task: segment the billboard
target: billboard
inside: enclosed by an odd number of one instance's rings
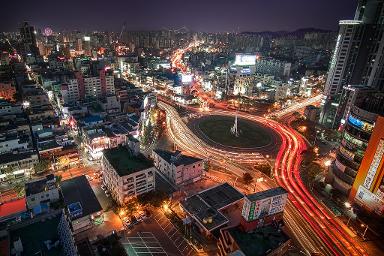
[[[182,74],[181,76],[181,80],[183,84],[185,84],[192,83],[193,79],[193,75],[191,74]]]
[[[251,74],[251,69],[249,68],[242,68],[240,72],[242,73],[240,74]]]
[[[165,69],[170,69],[171,68],[171,64],[169,63],[162,63],[157,66],[164,68]]]
[[[251,66],[256,64],[256,55],[242,54],[236,54],[235,56],[235,60],[234,65],[239,66]]]

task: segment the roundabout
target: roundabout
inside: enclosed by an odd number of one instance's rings
[[[258,152],[266,154],[276,154],[280,141],[278,135],[268,127],[260,123],[253,120],[249,120],[244,118],[238,118],[237,123],[237,134],[234,133],[235,120],[235,116],[213,114],[211,115],[207,115],[191,120],[188,125],[193,132],[202,140],[210,146],[224,150],[240,152]]]

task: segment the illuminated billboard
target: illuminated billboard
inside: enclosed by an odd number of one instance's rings
[[[242,68],[240,72],[242,73],[240,74],[251,74],[251,72],[250,68],[244,68],[243,69]]]
[[[84,36],[84,41],[90,41],[90,37],[88,36]]]
[[[376,119],[376,124],[370,138],[358,171],[349,195],[349,200],[355,202],[369,211],[373,211],[380,215],[384,215],[384,206],[382,188],[384,177],[384,128],[384,118],[380,116]],[[360,123],[352,118],[351,121],[359,125]],[[364,121],[360,120],[363,123],[364,125]]]
[[[158,67],[161,67],[165,69],[170,69],[171,68],[171,64],[169,63],[162,63],[158,65],[160,66]]]
[[[191,74],[182,74],[181,76],[181,80],[183,84],[185,84],[192,83],[193,79],[193,75]]]
[[[251,66],[256,64],[256,55],[242,54],[236,54],[235,59],[234,65],[239,66]]]
[[[351,115],[348,118],[349,123],[350,123],[355,126],[366,131],[371,132],[373,131],[374,125],[368,123],[360,120],[356,118]]]

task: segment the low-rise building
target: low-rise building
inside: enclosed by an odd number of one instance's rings
[[[124,204],[132,198],[141,194],[151,191],[155,189],[155,175],[156,169],[151,162],[141,155],[135,155],[125,147],[119,146],[121,147],[104,150],[102,160],[103,183],[116,201],[118,204]]]
[[[268,226],[258,228],[256,232],[246,232],[239,226],[235,226],[220,230],[220,236],[218,242],[219,256],[233,255],[246,256],[261,256],[265,255],[272,256],[285,255],[290,245],[290,238],[282,231],[280,227]]]
[[[14,152],[14,151],[21,152],[25,152],[29,148],[30,138],[28,135],[22,136],[20,136],[16,134],[6,134],[2,133],[0,137],[0,154]]]
[[[29,175],[32,171],[34,167],[34,164],[38,162],[38,155],[33,152],[26,152],[24,153],[10,153],[0,154],[0,181],[6,180],[11,176],[15,177],[15,178],[24,176],[25,175]],[[12,168],[12,173],[5,171],[9,168]]]
[[[50,203],[58,201],[60,198],[59,189],[56,183],[56,179],[54,175],[50,174],[45,177],[45,178],[33,180],[25,183],[25,191],[27,203],[27,208],[31,210],[36,214],[46,211],[48,211],[50,207]]]
[[[203,173],[204,167],[204,163],[203,159],[198,158],[184,155],[182,155],[180,151],[172,152],[164,150],[157,149],[153,151],[154,165],[169,181],[176,185],[180,185],[193,182],[200,180]]]
[[[251,255],[284,255],[289,247],[290,243],[290,239],[282,230],[284,208],[286,204],[288,196],[288,192],[283,187],[278,187],[244,196],[244,202],[241,214],[240,225],[236,225],[220,230],[220,236],[218,242],[219,256],[229,255],[240,255],[244,256]],[[267,237],[270,239],[265,239]]]
[[[267,190],[244,196],[244,203],[242,211],[242,224],[243,228],[247,231],[255,229],[257,227],[269,224],[274,221],[281,221],[284,209],[288,199],[288,193],[283,187],[278,187]]]
[[[63,181],[61,184],[61,189],[64,201],[69,218],[71,222],[72,229],[74,234],[84,231],[93,227],[95,223],[99,223],[99,224],[103,222],[103,213],[102,208],[91,187],[86,177],[84,175]]]
[[[291,96],[291,90],[289,84],[281,84],[277,86],[276,85],[275,92],[275,98],[274,96],[275,101],[285,100],[287,97]]]
[[[313,105],[308,105],[310,106],[306,106],[304,110],[304,115],[306,119],[312,122],[317,122],[319,120],[320,116],[320,108]]]
[[[72,232],[68,221],[63,211],[59,210],[48,214],[37,217],[9,227],[8,232],[8,236],[10,243],[8,255],[55,255],[74,256],[78,254]]]
[[[223,214],[223,210],[229,208],[230,206],[238,204],[244,197],[239,191],[227,183],[224,183],[202,191],[185,199],[184,201],[180,202],[181,208],[185,211],[186,215],[193,219],[202,233],[208,236],[212,236],[212,232],[217,231],[229,224],[230,220]]]
[[[22,106],[21,104],[13,103],[10,102],[6,100],[2,99],[0,99],[0,116],[9,115],[21,114],[23,111]]]

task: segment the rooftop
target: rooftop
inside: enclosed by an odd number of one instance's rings
[[[271,189],[259,192],[253,194],[247,195],[245,196],[251,201],[256,201],[261,200],[279,195],[285,194],[288,193],[284,188],[280,187],[276,187]]]
[[[102,210],[102,208],[91,187],[86,177],[83,174],[82,176],[76,177],[62,182],[61,187],[65,205],[68,206],[75,203],[80,203],[82,210],[82,215],[71,219],[76,219],[76,218],[89,215],[98,212]]]
[[[37,154],[33,152],[27,152],[21,153],[21,152],[19,153],[10,153],[0,154],[0,163],[5,164],[18,161],[25,160],[34,156],[37,160]]]
[[[202,159],[184,155],[182,155],[180,151],[171,152],[169,151],[158,149],[157,149],[153,151],[168,163],[172,163],[176,166],[183,165],[189,165],[197,162],[202,161]]]
[[[51,240],[53,244],[59,239],[58,232],[58,227],[61,215],[57,215],[59,216],[49,218],[44,220],[10,231],[11,242],[11,246],[13,246],[13,242],[17,241],[20,237],[23,247],[23,255],[41,255],[38,253],[42,252],[42,255],[53,256],[59,256],[64,255],[64,253],[61,246],[48,250],[43,241]]]
[[[104,152],[104,156],[113,167],[120,177],[121,176],[130,175],[130,174],[153,167],[153,163],[151,162],[142,155],[135,156],[131,154],[131,152],[125,147],[119,147],[117,148],[109,149],[102,151]]]
[[[212,231],[217,228],[229,222],[227,218],[223,214],[218,211],[238,201],[243,198],[243,194],[238,191],[227,183],[222,184],[200,192],[199,193],[188,198],[181,203],[182,207],[201,223],[208,231]]]
[[[53,174],[49,174],[51,175],[47,175],[45,178],[39,179],[34,180],[27,183],[25,183],[25,192],[26,196],[28,196],[36,194],[48,190],[46,189],[50,189],[50,184],[52,184],[53,183],[48,184],[46,183],[50,181],[54,182],[55,180],[55,178]]]
[[[186,199],[185,201],[181,202],[182,207],[188,212],[195,218],[209,231],[211,231],[229,222],[227,218],[217,210],[208,204],[201,198],[197,194]]]
[[[26,211],[26,201],[25,197],[23,198],[7,202],[0,205],[0,219],[4,217],[5,217],[16,214]]]
[[[272,250],[278,248],[281,244],[286,242],[289,238],[285,233],[279,230],[272,225],[261,227],[250,233],[245,232],[238,227],[229,228],[228,231],[234,239],[241,250],[246,256],[257,256],[266,255]]]
[[[98,122],[102,122],[103,120],[100,116],[96,115],[88,115],[90,116],[86,116],[83,120],[84,123],[91,123]]]
[[[236,189],[227,183],[224,183],[219,185],[200,192],[198,194],[202,199],[210,205],[219,210],[243,198],[245,196]]]

